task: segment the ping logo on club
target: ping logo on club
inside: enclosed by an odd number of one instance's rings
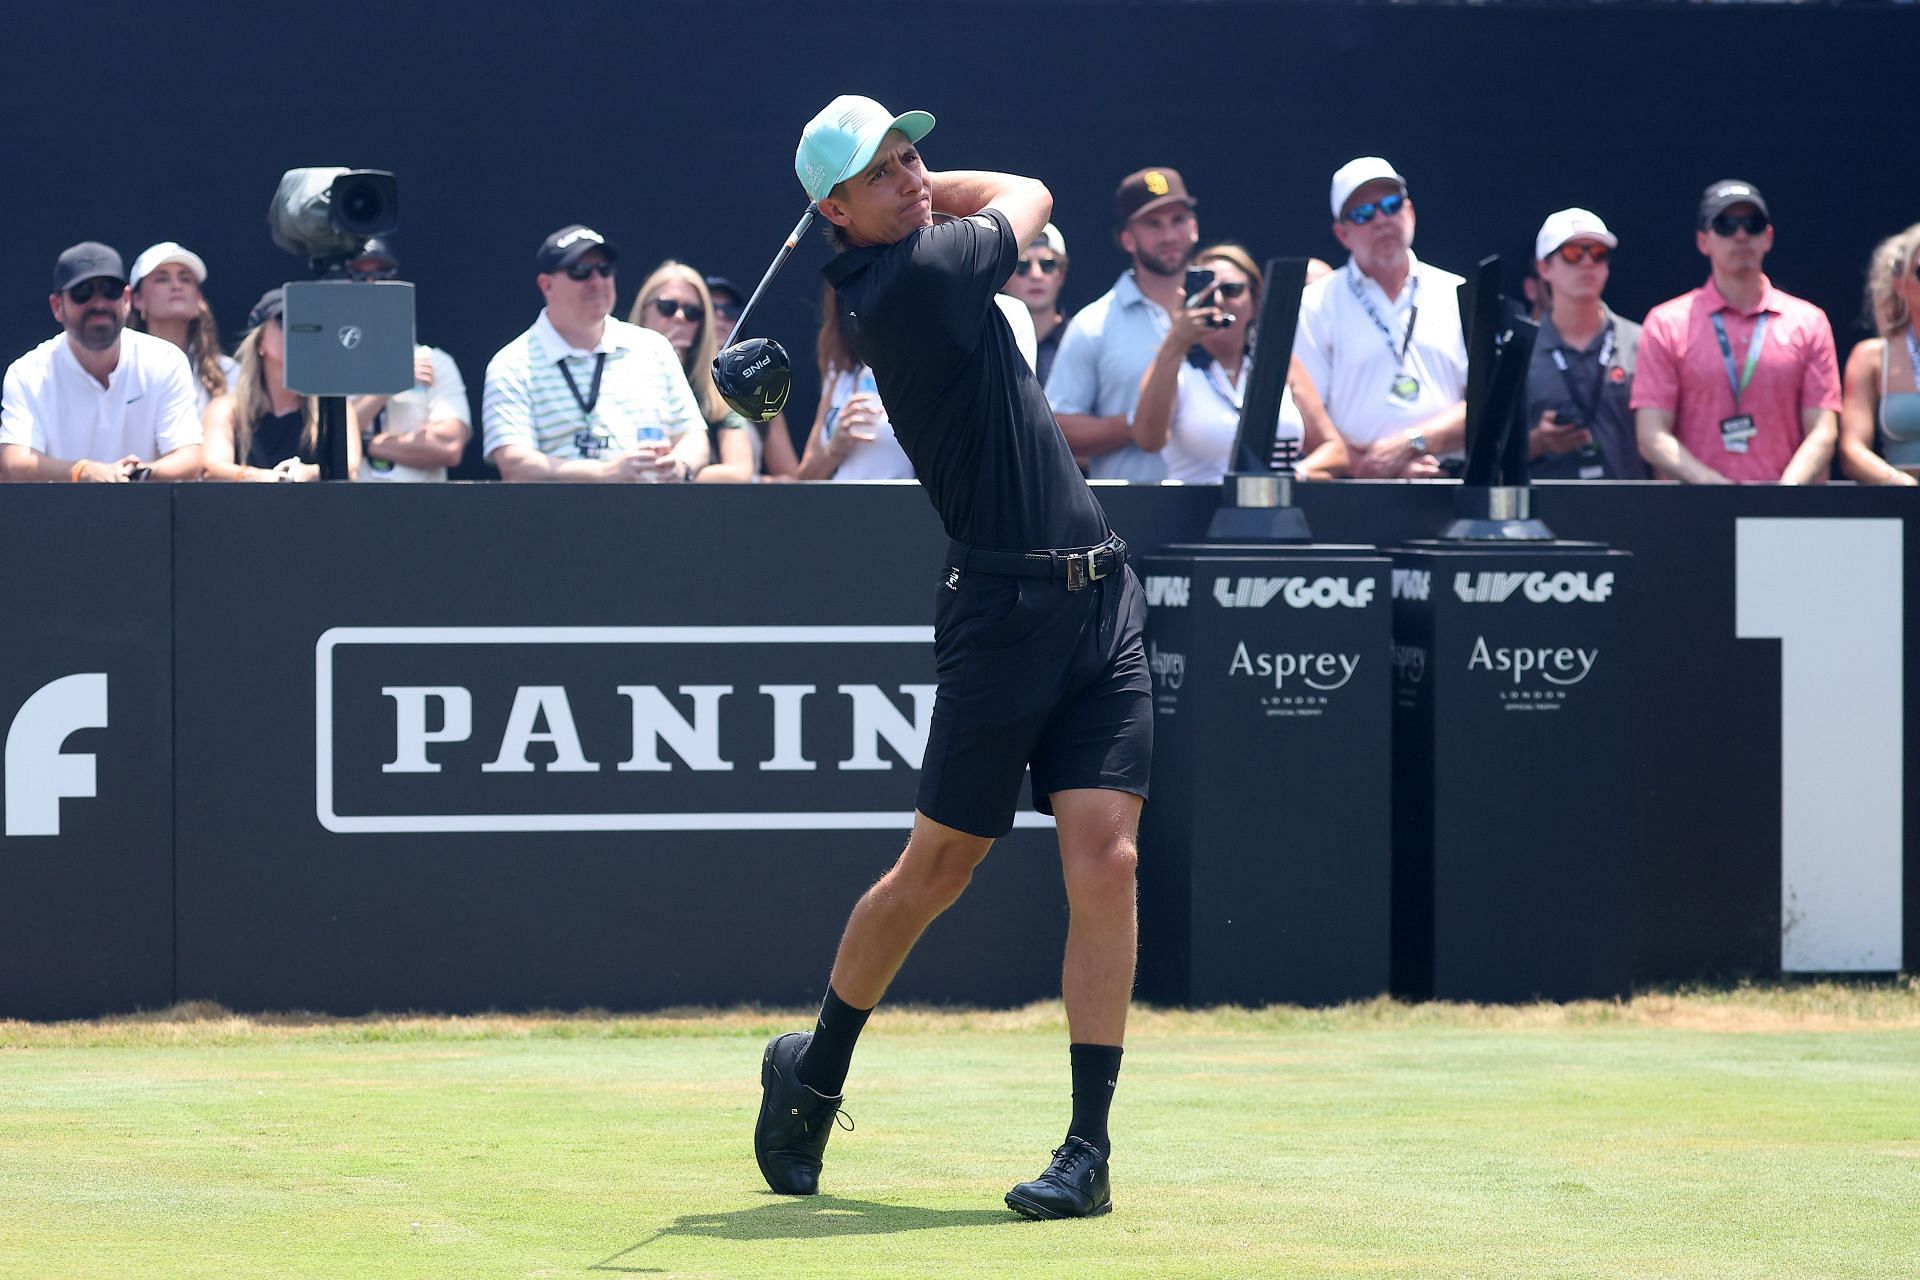
[[[1235,579],[1216,577],[1213,584],[1213,597],[1222,608],[1264,607],[1278,597],[1291,608],[1365,607],[1373,601],[1375,584],[1371,578],[1363,578],[1356,583],[1346,577],[1322,577],[1310,580],[1302,577],[1284,577],[1268,578],[1242,577]]]
[[[62,751],[63,744],[72,733],[85,729],[102,729],[108,727],[108,678],[105,672],[72,674],[47,683],[28,698],[14,715],[6,736],[4,751],[5,836],[59,836],[61,799],[83,799],[97,796],[96,758],[92,753]]]
[[[773,361],[771,353],[762,356],[758,361],[747,366],[740,371],[740,377],[749,377],[761,372],[770,367]]]
[[[1454,591],[1459,600],[1468,603],[1499,603],[1507,601],[1518,591],[1529,601],[1536,603],[1604,602],[1610,598],[1615,576],[1610,570],[1591,577],[1585,571],[1563,571],[1559,573],[1484,571],[1477,573],[1461,572],[1454,575]]]
[[[908,827],[935,699],[930,626],[714,626],[710,627],[452,627],[334,628],[316,643],[316,817],[327,830],[344,833],[843,829]],[[1051,825],[1036,813],[1018,825]]]

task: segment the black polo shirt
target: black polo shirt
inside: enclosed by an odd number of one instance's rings
[[[1098,545],[1110,535],[1105,516],[1079,471],[1042,390],[994,300],[1012,270],[1019,249],[1005,215],[990,208],[972,217],[939,222],[891,245],[854,248],[832,259],[823,271],[850,326],[854,353],[871,368],[890,422],[951,539],[968,545],[1001,550],[1069,549]]]
[[[1634,414],[1629,406],[1642,326],[1607,311],[1607,327],[1584,350],[1568,345],[1548,316],[1542,318],[1530,361],[1527,383],[1527,425],[1529,430],[1549,408],[1564,417],[1583,416],[1601,455],[1602,476],[1583,476],[1579,453],[1544,454],[1528,463],[1531,479],[1594,479],[1643,480],[1652,478],[1650,468],[1638,451]]]

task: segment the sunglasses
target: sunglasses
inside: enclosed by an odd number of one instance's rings
[[[1211,291],[1224,298],[1231,299],[1237,299],[1246,294],[1249,286],[1247,281],[1234,281],[1230,282],[1222,282],[1215,285]]]
[[[1770,221],[1767,215],[1757,212],[1738,216],[1723,212],[1717,215],[1711,220],[1710,227],[1714,233],[1723,237],[1731,237],[1740,229],[1745,229],[1750,236],[1758,236],[1768,228]]]
[[[597,273],[600,277],[610,279],[615,275],[615,264],[605,261],[595,264],[577,263],[566,268],[565,273],[571,279],[577,281],[585,281]]]
[[[743,312],[743,305],[738,302],[726,302],[715,300],[714,309],[717,316],[723,319],[731,321],[737,320]]]
[[[1033,268],[1037,266],[1043,275],[1051,275],[1057,272],[1061,266],[1059,258],[1022,257],[1017,261],[1013,274],[1017,276],[1027,276],[1032,274]]]
[[[665,319],[673,319],[676,315],[683,316],[688,322],[698,325],[705,317],[704,309],[697,304],[679,302],[663,297],[657,297],[653,300],[652,305],[657,314]]]
[[[1605,264],[1609,259],[1611,251],[1608,247],[1596,243],[1580,244],[1568,243],[1560,246],[1556,252],[1563,261],[1572,264],[1589,261],[1597,265]]]
[[[107,279],[90,279],[73,286],[66,291],[70,300],[77,304],[86,304],[97,295],[104,300],[111,301],[119,299],[125,292],[126,286],[122,281]]]
[[[1356,225],[1363,225],[1373,220],[1376,215],[1390,217],[1397,215],[1405,205],[1407,198],[1406,194],[1397,193],[1355,206],[1344,215],[1349,222]]]

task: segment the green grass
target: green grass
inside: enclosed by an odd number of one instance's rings
[[[802,1019],[753,1011],[640,1018],[243,1019],[196,1007],[142,1020],[39,1026],[0,1022],[0,1277],[436,1277],[654,1275],[685,1277],[1409,1277],[1920,1277],[1920,984],[1659,995],[1627,1004],[1500,1010],[1377,1002],[1341,1010],[1139,1014],[1116,1098],[1115,1214],[1092,1222],[1026,1223],[1000,1205],[1006,1186],[1037,1173],[1065,1126],[1066,1038],[1056,1005],[1001,1014],[882,1011],[857,1054],[848,1107],[860,1127],[832,1139],[822,1197],[792,1201],[763,1191],[748,1147],[763,1038]]]

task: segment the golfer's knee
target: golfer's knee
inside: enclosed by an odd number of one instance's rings
[[[896,892],[934,914],[944,910],[958,900],[970,883],[973,873],[985,850],[963,842],[933,841],[910,846],[890,873]]]
[[[1138,846],[1136,837],[1130,831],[1104,834],[1100,839],[1079,844],[1065,853],[1066,874],[1070,882],[1097,892],[1132,893],[1138,866]]]

